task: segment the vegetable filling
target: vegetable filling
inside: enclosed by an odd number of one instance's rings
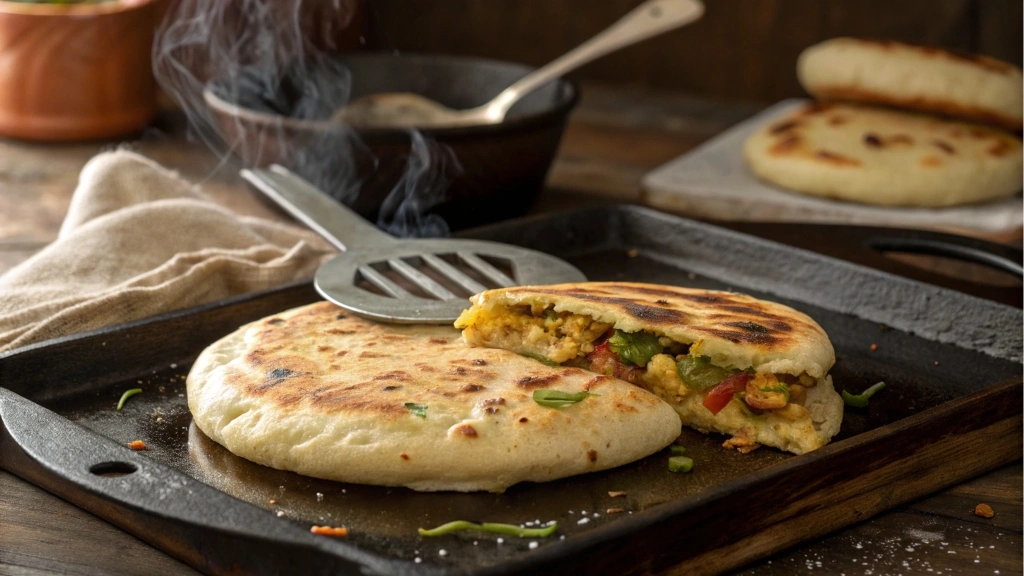
[[[690,345],[646,331],[626,332],[585,315],[555,311],[552,307],[521,305],[493,317],[474,328],[481,331],[477,336],[494,345],[512,350],[551,365],[573,366],[612,376],[646,388],[668,400],[682,401],[683,397],[695,393],[703,394],[703,406],[716,415],[732,402],[736,402],[743,413],[753,418],[770,411],[781,410],[790,404],[804,405],[807,387],[815,385],[816,380],[805,373],[800,375],[760,373],[712,363],[711,357],[689,354]]]

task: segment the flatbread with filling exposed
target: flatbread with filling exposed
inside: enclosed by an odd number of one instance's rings
[[[823,447],[841,428],[843,401],[834,389],[828,372],[835,360],[834,350],[824,330],[808,316],[786,306],[735,293],[626,282],[593,282],[574,284],[517,287],[487,291],[470,298],[473,304],[456,322],[468,344],[506,349],[555,365],[574,366],[618,377],[652,391],[674,408],[684,424],[705,432],[712,431],[733,435],[724,445],[746,451],[763,444],[799,454]]]
[[[379,324],[347,314],[331,303],[323,302],[288,311],[248,324],[210,346],[199,355],[187,378],[188,403],[196,425],[212,440],[239,456],[264,465],[321,478],[347,482],[408,487],[418,490],[501,491],[522,481],[539,482],[618,466],[654,453],[671,443],[681,433],[677,415],[654,395],[622,381],[575,368],[546,366],[508,351],[468,347],[453,327]],[[538,389],[591,394],[564,408],[539,405],[531,396]]]

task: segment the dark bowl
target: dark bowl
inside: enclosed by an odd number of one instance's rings
[[[420,225],[426,218],[442,217],[453,231],[518,216],[527,210],[540,191],[559,144],[570,111],[578,101],[578,90],[572,82],[562,79],[540,88],[512,107],[504,122],[496,125],[420,130],[421,138],[401,129],[359,129],[326,120],[345,101],[380,92],[415,92],[453,108],[467,108],[483,104],[532,69],[526,66],[498,61],[453,56],[362,53],[303,61],[299,75],[291,68],[276,76],[256,67],[242,68],[235,77],[212,79],[203,94],[219,135],[249,167],[279,163],[291,168],[369,220],[384,224],[394,233],[404,235],[432,235]]]

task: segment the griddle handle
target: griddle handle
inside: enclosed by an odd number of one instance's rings
[[[865,243],[868,247],[881,252],[903,252],[945,257],[982,264],[1008,273],[1024,279],[1024,269],[1021,250],[1007,246],[981,240],[952,235],[937,235],[929,237],[912,236],[908,237],[899,237],[889,235],[869,238]]]
[[[207,574],[280,574],[357,573],[368,565],[383,573],[395,573],[397,566],[373,558],[341,540],[311,534],[308,527],[274,517],[272,513],[236,499],[126,447],[67,420],[5,388],[0,388],[0,467],[104,519]],[[273,553],[253,554],[254,549]]]

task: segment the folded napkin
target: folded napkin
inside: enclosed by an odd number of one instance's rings
[[[311,231],[254,217],[239,216],[205,198],[199,189],[148,159],[126,150],[99,154],[85,165],[57,240],[0,278],[0,353],[43,340],[152,316],[313,277],[318,266],[335,253],[334,249]]]

